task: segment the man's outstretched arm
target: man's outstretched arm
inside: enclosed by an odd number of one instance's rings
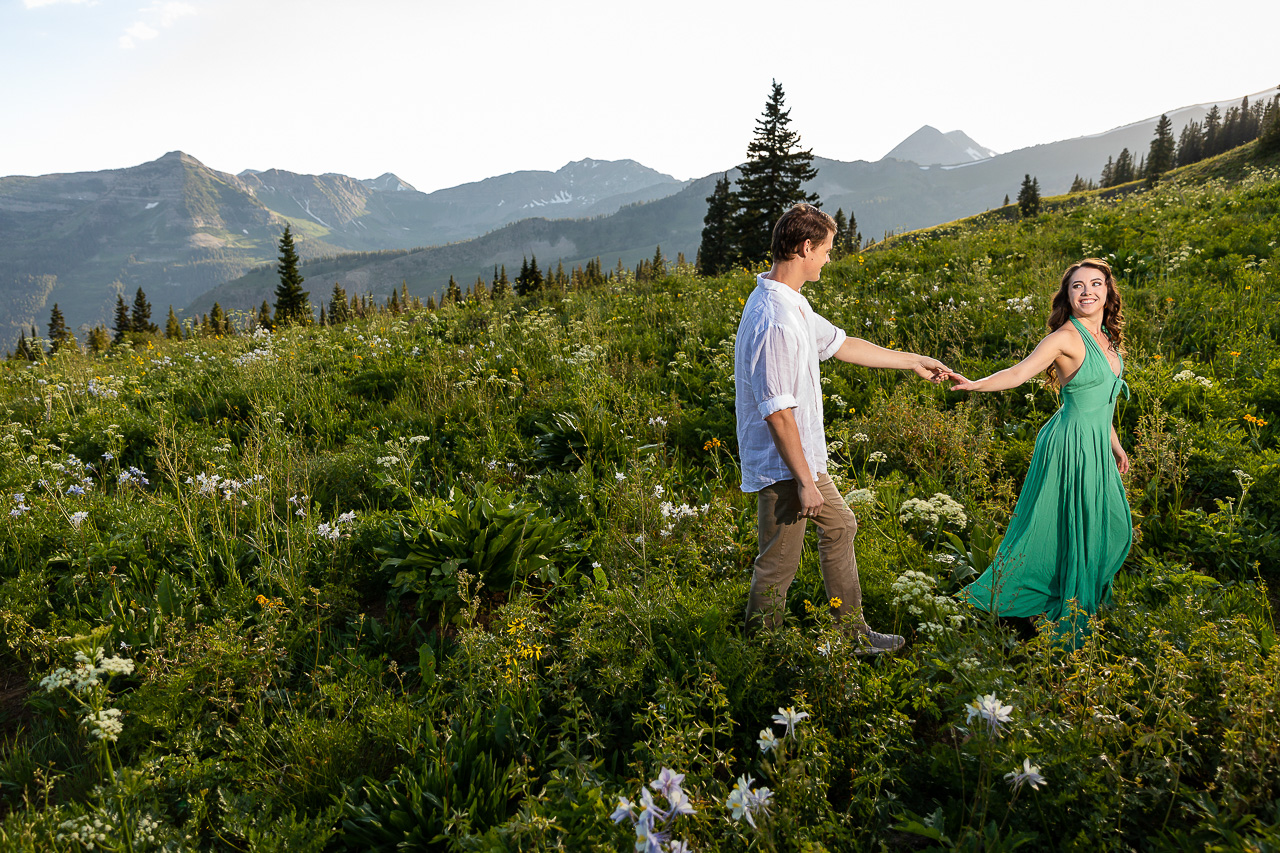
[[[922,378],[936,382],[941,381],[942,376],[950,372],[949,368],[936,359],[916,354],[891,350],[871,343],[861,338],[847,337],[833,356],[842,361],[866,367],[911,370]]]

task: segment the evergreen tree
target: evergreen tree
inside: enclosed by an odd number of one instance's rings
[[[830,256],[833,260],[837,260],[848,254],[848,222],[842,208],[838,208],[833,218],[836,224],[836,231]]]
[[[428,311],[436,311],[436,305],[434,295],[430,295],[428,298],[427,307],[426,305]]]
[[[314,318],[309,301],[309,292],[302,289],[303,277],[299,271],[299,261],[290,227],[287,224],[279,243],[279,261],[277,268],[280,282],[275,291],[275,323],[280,326],[297,325],[309,325]]]
[[[1145,167],[1145,177],[1149,184],[1153,184],[1161,175],[1170,170],[1174,166],[1175,142],[1172,130],[1172,124],[1166,113],[1162,114],[1155,129],[1155,133],[1150,145]]]
[[[487,286],[482,276],[478,276],[472,289],[476,299],[481,302],[486,301],[488,297],[488,293]]]
[[[1087,188],[1084,180],[1077,173],[1074,178],[1069,190],[1069,193],[1075,193],[1082,192]]]
[[[1223,150],[1221,134],[1221,115],[1219,107],[1215,104],[1210,109],[1205,118],[1203,128],[1203,156],[1207,158],[1214,156]]]
[[[451,274],[442,303],[457,303],[462,301],[462,291]]]
[[[28,340],[24,329],[20,333],[20,338],[14,356],[16,358],[22,358],[28,361],[36,361],[36,355],[35,350]]]
[[[503,265],[500,273],[495,265],[494,279],[491,296],[495,300],[501,300],[506,298],[511,295],[511,286],[505,270],[505,265]]]
[[[734,225],[733,218],[738,206],[736,195],[731,190],[727,172],[716,183],[712,195],[707,197],[708,208],[705,215],[699,251],[698,272],[705,276],[713,276],[727,271],[733,266],[738,254],[732,235]]]
[[[130,321],[131,331],[141,334],[154,334],[159,331],[158,326],[151,322],[151,306],[140,286],[135,295]]]
[[[1109,187],[1114,185],[1114,158],[1110,155],[1107,162],[1102,169],[1100,179],[1100,186],[1104,188]]]
[[[101,353],[110,348],[112,340],[111,335],[105,327],[100,324],[93,327],[90,332],[87,339],[87,345],[90,352],[95,353]]]
[[[1008,207],[1010,203],[1010,199],[1007,193],[1003,200],[1002,207]],[[871,239],[874,241],[874,238]]]
[[[182,335],[181,326],[171,304],[168,309],[168,313],[166,321],[165,334],[166,339],[181,339]]]
[[[1017,202],[1022,217],[1030,217],[1039,213],[1041,200],[1039,190],[1038,180],[1026,173],[1018,195]]]
[[[666,277],[666,260],[662,252],[660,245],[657,245],[654,256],[650,264],[651,275],[654,280]]]
[[[229,323],[219,303],[215,302],[210,312],[209,322],[211,332],[215,335],[225,335],[229,330]]]
[[[350,312],[345,291],[340,284],[335,282],[329,305],[328,318],[331,325],[345,324],[349,320]]]
[[[321,301],[318,322],[319,327],[327,327],[329,324],[328,318],[326,312],[326,305]]]
[[[113,344],[117,344],[121,343],[132,329],[132,322],[130,318],[128,308],[123,298],[122,294],[118,294],[115,314]]]
[[[1113,180],[1111,185],[1114,186],[1130,182],[1136,179],[1135,168],[1132,156],[1127,147],[1124,147],[1116,159],[1113,170]]]
[[[259,309],[257,317],[257,325],[262,328],[268,331],[274,331],[275,327],[268,302],[264,299]]]
[[[1280,96],[1276,96],[1268,105],[1264,114],[1259,131],[1259,152],[1264,155],[1269,155],[1280,152]]]
[[[784,109],[784,91],[774,79],[771,93],[761,117],[757,121],[754,137],[748,147],[747,160],[742,166],[737,191],[738,209],[733,220],[733,236],[739,260],[748,266],[769,259],[773,226],[784,212],[797,202],[818,202],[818,195],[804,193],[802,184],[816,177],[817,169],[812,166],[813,152],[799,148],[800,136],[788,127],[790,121],[789,110]]]
[[[56,302],[52,309],[48,326],[50,346],[49,354],[53,355],[65,347],[75,348],[75,338],[66,326],[64,317]]]
[[[1203,159],[1203,133],[1201,125],[1197,122],[1191,120],[1184,127],[1180,135],[1175,156],[1175,165],[1181,167]]]

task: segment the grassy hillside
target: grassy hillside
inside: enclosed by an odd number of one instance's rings
[[[698,279],[686,267],[665,280],[364,320],[345,327],[190,340],[2,367],[0,417],[0,849],[466,850],[626,849],[644,789],[666,810],[681,790],[693,812],[656,818],[653,829],[699,850],[1133,850],[1272,849],[1280,845],[1280,667],[1272,591],[1280,579],[1280,279],[1275,262],[1280,170],[1247,162],[1248,153],[1160,187],[1052,200],[1037,219],[1016,221],[999,212],[907,236],[831,265],[805,295],[836,324],[877,343],[939,355],[970,376],[1009,364],[1038,341],[1060,271],[1085,254],[1113,258],[1126,306],[1130,396],[1116,424],[1134,466],[1126,481],[1137,538],[1111,604],[1078,651],[1054,647],[1048,634],[1028,640],[956,604],[952,594],[990,561],[1055,395],[1040,384],[971,399],[895,373],[825,365],[826,415],[837,480],[860,516],[859,567],[872,625],[910,636],[903,654],[875,661],[857,657],[828,619],[815,554],[806,549],[783,629],[748,638],[740,630],[754,548],[754,500],[737,489],[732,402],[733,334],[752,276]],[[903,512],[905,501],[940,493],[963,506],[964,522],[939,530]]]

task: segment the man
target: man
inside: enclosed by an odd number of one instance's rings
[[[853,541],[858,523],[827,473],[819,362],[832,357],[861,366],[909,370],[938,383],[949,369],[936,359],[886,349],[850,336],[813,311],[800,291],[806,283],[818,281],[837,232],[834,219],[811,204],[796,204],[778,220],[772,236],[773,268],[758,276],[757,286],[745,305],[736,340],[735,373],[737,430],[741,461],[743,491],[758,493],[758,555],[755,561],[746,619],[748,630],[781,624],[787,590],[798,571],[807,519],[814,519],[818,528],[820,565],[833,616],[858,643],[858,653],[875,654],[900,649],[904,638],[870,631],[862,614],[861,593]]]

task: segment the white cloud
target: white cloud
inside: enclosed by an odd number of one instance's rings
[[[160,35],[160,29],[169,28],[180,19],[197,14],[197,9],[192,4],[178,0],[167,2],[157,1],[138,11],[143,19],[132,24],[119,39],[120,49],[133,49],[137,42],[153,39]],[[59,0],[24,0],[28,2],[59,2]],[[82,2],[82,0],[69,0],[69,2]]]
[[[169,27],[178,20],[184,17],[195,15],[197,11],[195,7],[189,3],[183,2],[167,2],[163,3],[155,3],[146,11],[153,11],[158,10],[160,17],[160,26]]]
[[[23,0],[25,8],[32,9],[59,4],[83,4],[87,3],[92,4],[96,4],[97,0]]]

